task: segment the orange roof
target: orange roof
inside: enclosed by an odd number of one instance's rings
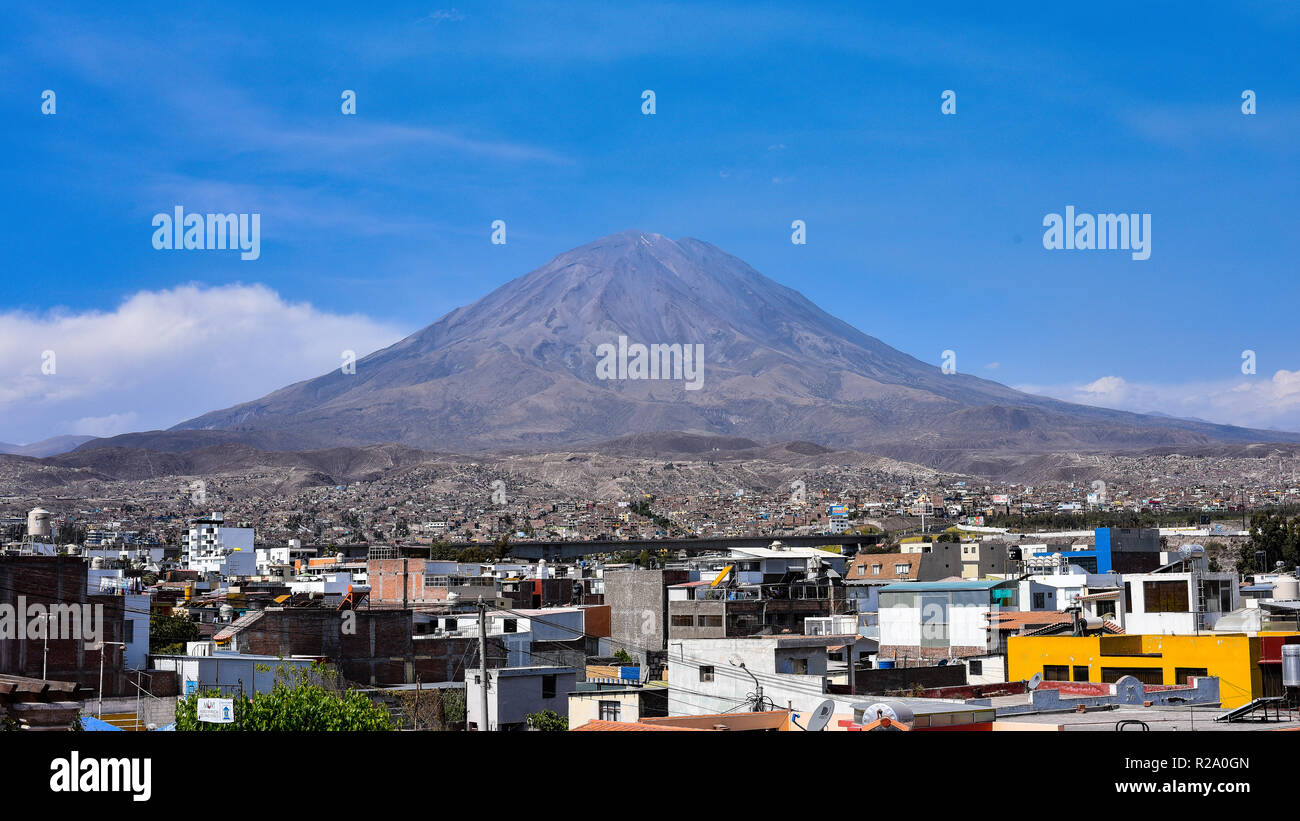
[[[687,716],[653,717],[642,719],[643,723],[680,729],[692,728],[710,730],[721,727],[734,731],[753,730],[776,730],[785,729],[789,723],[790,713],[787,709],[774,711],[714,714]]]
[[[571,730],[575,732],[580,731],[698,731],[698,728],[654,725],[637,722],[620,722],[600,720],[589,720],[587,723]]]
[[[989,614],[990,626],[1002,629],[1018,629],[1028,625],[1039,626],[1053,624],[1064,624],[1072,622],[1073,616],[1068,613],[1057,611],[1017,611],[1009,612],[1004,611]]]

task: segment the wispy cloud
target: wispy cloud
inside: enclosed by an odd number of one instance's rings
[[[1017,385],[1016,389],[1077,403],[1145,413],[1158,412],[1174,416],[1249,427],[1300,431],[1300,370],[1292,371],[1280,369],[1271,376],[1243,376],[1239,379],[1176,384],[1131,382],[1119,376],[1107,375],[1086,383],[1057,385]]]

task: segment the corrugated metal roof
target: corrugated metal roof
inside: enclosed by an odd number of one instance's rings
[[[264,614],[264,611],[259,610],[246,613],[215,634],[214,639],[219,642],[225,642],[232,638],[241,631],[262,618]]]
[[[911,582],[886,585],[879,592],[947,591],[952,590],[990,590],[1001,585],[1014,585],[1015,581],[1001,580],[965,580],[963,581]]]

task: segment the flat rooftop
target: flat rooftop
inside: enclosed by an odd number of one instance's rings
[[[1117,706],[1110,708],[1095,708],[1083,713],[1065,712],[1008,716],[998,720],[1027,724],[1061,725],[1067,731],[1115,731],[1117,722],[1128,720],[1144,722],[1153,731],[1209,731],[1214,732],[1269,731],[1283,729],[1300,730],[1300,720],[1293,711],[1289,718],[1284,711],[1282,721],[1265,722],[1250,720],[1235,722],[1217,722],[1213,719],[1229,711],[1223,708],[1206,706],[1173,706],[1159,707]],[[1124,731],[1142,732],[1140,725],[1130,725]]]

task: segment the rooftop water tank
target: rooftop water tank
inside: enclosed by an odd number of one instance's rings
[[[1284,687],[1300,687],[1300,644],[1290,644],[1282,646],[1282,675]]]
[[[1276,600],[1281,600],[1288,601],[1300,599],[1300,581],[1293,575],[1278,575],[1274,580],[1273,585],[1272,598]]]
[[[51,518],[52,514],[47,510],[38,507],[29,511],[27,532],[29,537],[43,538],[47,538],[51,536]]]

